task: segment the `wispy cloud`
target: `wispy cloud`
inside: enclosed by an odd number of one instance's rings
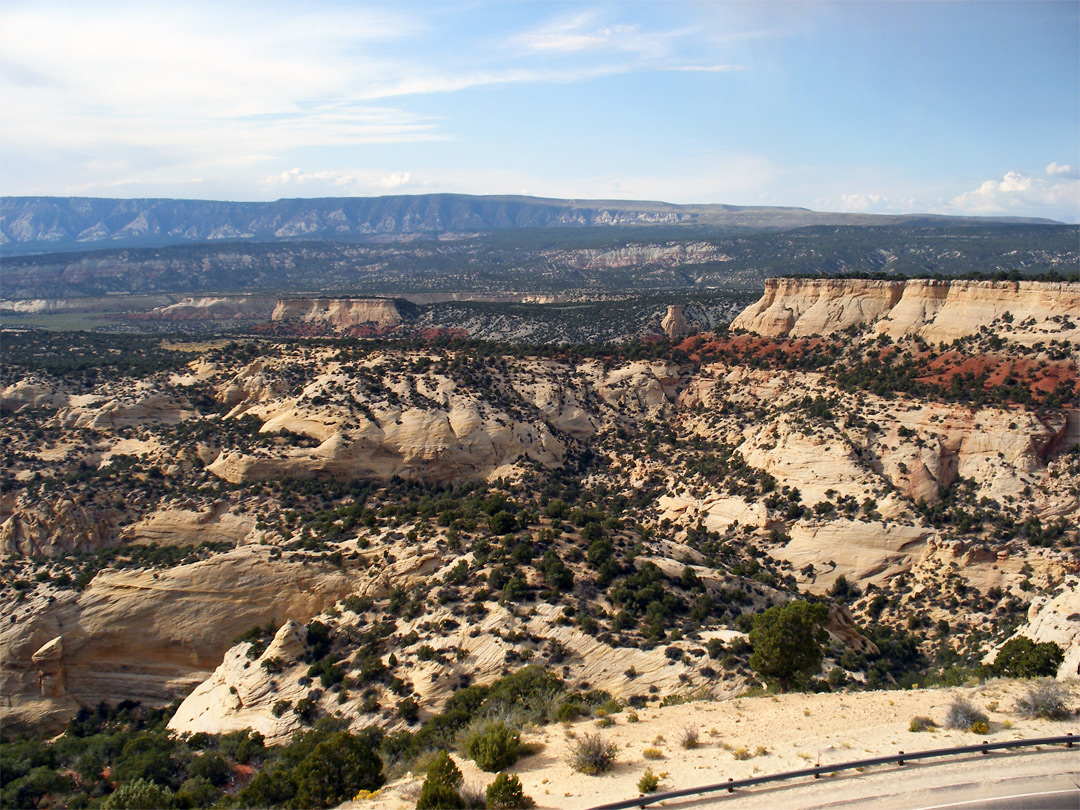
[[[735,64],[718,64],[714,65],[682,65],[660,68],[665,71],[692,72],[728,72],[745,70],[746,66]]]
[[[551,53],[568,54],[590,52],[615,52],[630,53],[653,58],[670,54],[679,40],[698,32],[697,28],[682,28],[667,30],[651,30],[637,23],[615,22],[599,22],[599,12],[589,11],[558,18],[530,31],[520,34],[512,40],[513,45],[535,53]]]

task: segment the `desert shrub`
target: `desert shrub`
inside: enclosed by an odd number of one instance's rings
[[[686,726],[680,731],[679,738],[679,742],[682,748],[687,749],[693,749],[698,747],[699,743],[699,733],[696,727],[690,726]]]
[[[451,787],[456,788],[461,784],[463,777],[460,770],[446,751],[442,749],[432,760],[427,769],[426,780]]]
[[[659,749],[654,747],[648,747],[643,750],[643,758],[650,760],[659,760],[664,758],[663,752]]]
[[[984,712],[969,701],[958,696],[948,707],[946,715],[946,727],[952,729],[969,730],[976,722],[987,723],[989,718]]]
[[[732,753],[735,759],[740,760],[746,760],[751,759],[752,755],[748,749],[744,747],[740,747],[735,749]]]
[[[535,806],[534,800],[524,794],[519,778],[515,775],[509,775],[503,772],[498,774],[486,791],[486,810],[516,810]]]
[[[466,737],[465,748],[468,755],[483,770],[494,773],[513,765],[518,760],[520,745],[520,733],[500,721],[492,721],[487,723],[479,730],[471,733]]]
[[[313,808],[334,806],[353,796],[361,789],[375,790],[384,784],[381,761],[366,739],[341,730],[330,734],[311,749],[295,769],[296,785],[296,804],[301,807]]]
[[[570,722],[581,717],[583,708],[581,704],[571,701],[560,703],[556,712],[556,720],[560,722]]]
[[[969,730],[973,733],[978,734],[986,734],[989,730],[988,722],[976,721],[971,726]]]
[[[914,716],[909,723],[909,732],[922,732],[935,728],[936,724],[931,718],[924,716]]]
[[[569,763],[574,770],[587,775],[596,775],[609,771],[615,760],[619,747],[614,743],[603,739],[600,735],[586,734],[576,742],[572,750]]]
[[[220,736],[218,746],[220,751],[226,758],[230,758],[241,764],[246,764],[254,758],[262,756],[266,750],[263,736],[259,732],[249,729],[245,729]]]
[[[465,801],[458,791],[453,788],[436,783],[425,781],[421,789],[420,795],[415,806],[417,810],[462,810],[466,807]]]
[[[463,777],[459,769],[444,749],[438,753],[430,763],[416,806],[417,810],[441,810],[445,808],[465,808],[466,804],[458,789]]]
[[[649,766],[638,781],[637,786],[640,793],[645,794],[653,793],[657,790],[659,783],[659,778]]]
[[[607,728],[612,726],[616,723],[613,717],[605,715],[598,718],[596,722],[597,727],[602,728]]]
[[[231,770],[227,762],[218,751],[208,751],[200,756],[195,758],[189,763],[187,770],[189,777],[197,778],[202,777],[216,787],[220,787],[227,782],[231,774]]]
[[[138,779],[133,781],[122,784],[102,802],[101,807],[105,810],[144,810],[150,808],[165,810],[176,806],[175,795],[169,788],[163,787],[145,779]]]
[[[471,783],[464,784],[457,790],[463,800],[466,810],[483,810],[487,807],[486,792],[486,788],[481,784],[479,785]]]
[[[1047,679],[1035,683],[1018,701],[1016,707],[1017,712],[1027,718],[1043,718],[1053,720],[1065,720],[1072,714],[1065,703],[1066,692],[1057,681]]]
[[[165,735],[148,734],[132,737],[125,742],[119,756],[113,764],[112,777],[118,784],[143,780],[174,788],[178,769],[170,756],[173,746],[171,742]]]
[[[206,778],[199,777],[187,779],[176,793],[177,804],[182,807],[196,808],[201,807],[211,807],[221,799],[221,792]]]
[[[33,808],[45,795],[64,793],[71,789],[71,780],[46,765],[39,765],[13,779],[14,775],[6,759],[3,763],[3,791],[0,795],[0,806],[6,807]]]
[[[412,697],[408,697],[397,703],[397,712],[399,717],[411,725],[417,723],[419,716],[419,707],[416,701]]]

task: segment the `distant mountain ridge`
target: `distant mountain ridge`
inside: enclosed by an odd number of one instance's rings
[[[785,229],[817,225],[861,225],[870,226],[979,223],[1060,224],[1051,220],[1015,218],[964,218],[929,215],[895,216],[817,212],[802,208],[722,205],[682,205],[645,201],[569,200],[514,196],[476,196],[457,194],[429,194],[355,198],[283,199],[271,202],[236,202],[153,198],[129,199],[74,197],[0,197],[0,249],[8,256],[26,254],[123,247],[150,247],[174,244],[244,240],[257,241],[368,241],[532,228],[649,225],[699,225],[736,230]]]

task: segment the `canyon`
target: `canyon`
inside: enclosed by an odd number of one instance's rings
[[[257,729],[269,743],[285,743],[316,716],[342,716],[353,728],[414,729],[399,708],[408,698],[424,722],[465,686],[488,684],[528,663],[546,666],[572,688],[655,710],[665,697],[731,699],[760,683],[749,665],[748,619],[771,606],[811,597],[831,606],[821,673],[857,688],[907,685],[973,671],[1013,637],[1056,643],[1064,652],[1059,678],[1073,676],[1080,659],[1077,546],[1080,416],[1076,404],[1077,283],[776,279],[724,329],[693,304],[671,304],[657,312],[650,341],[597,347],[342,339],[359,326],[396,333],[414,314],[393,298],[268,295],[249,307],[226,295],[161,303],[162,318],[257,316],[271,324],[321,328],[316,337],[246,334],[190,343],[156,337],[6,333],[0,433],[8,458],[0,504],[0,605],[0,714],[5,734],[59,732],[81,707],[131,700],[157,706],[180,702],[169,727],[184,735]]]

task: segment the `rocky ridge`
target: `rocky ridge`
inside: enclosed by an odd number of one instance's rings
[[[1068,317],[1080,310],[1080,282],[1015,282],[914,279],[903,281],[844,279],[768,279],[763,297],[733,321],[731,327],[767,336],[799,337],[831,334],[853,328],[869,327],[878,333],[895,339],[911,335],[932,343],[951,342],[992,327],[996,333],[1018,343],[1030,344],[1054,338],[1074,343],[1080,338],[1080,328]]]
[[[1060,631],[1073,611],[1078,477],[1070,408],[917,396],[841,383],[830,366],[801,367],[801,354],[740,357],[706,353],[712,335],[640,358],[640,345],[619,355],[521,354],[300,342],[237,342],[207,346],[169,372],[99,381],[90,392],[79,378],[29,372],[3,389],[4,439],[13,460],[3,503],[4,562],[21,585],[0,591],[5,609],[18,620],[3,630],[5,715],[22,724],[56,722],[80,702],[135,696],[159,702],[201,686],[179,721],[188,731],[256,722],[270,734],[286,735],[300,716],[274,708],[303,694],[328,714],[347,706],[360,723],[396,723],[392,708],[400,694],[378,680],[348,690],[299,691],[310,665],[287,630],[269,659],[232,642],[254,623],[320,620],[340,643],[338,664],[361,682],[374,657],[403,679],[426,713],[436,710],[463,678],[483,683],[524,660],[542,660],[580,682],[626,697],[701,690],[724,695],[750,677],[739,651],[737,618],[805,591],[831,597],[845,581],[855,621],[893,627],[948,621],[950,655],[986,653],[990,626],[997,644],[1028,618],[1031,633],[1057,633],[1074,661],[1076,638]],[[203,549],[201,562],[118,571],[83,569],[89,576],[80,592],[57,583],[72,551],[110,550],[118,564],[146,559],[136,549],[189,549],[200,536],[233,550]],[[632,590],[657,584],[686,604],[658,640]],[[799,343],[818,352],[879,350],[876,332],[839,343]],[[578,508],[546,512],[569,478],[589,492]],[[575,596],[550,592],[553,560],[566,560]],[[217,610],[237,613],[210,633],[193,617]],[[604,540],[627,569],[598,572]],[[427,511],[408,510],[410,487],[430,493]],[[240,613],[232,600],[250,589],[267,597]],[[704,652],[714,638],[729,646],[726,665]],[[374,653],[358,640],[375,631],[391,646]],[[847,631],[831,660],[849,649],[870,649]],[[274,588],[298,597],[278,611]],[[136,637],[149,653],[131,661],[130,644]],[[900,337],[894,350],[915,353],[914,339]],[[73,677],[90,666],[120,674]],[[71,509],[110,520],[72,521]],[[281,657],[277,673],[261,664]],[[42,564],[24,555],[53,555]],[[147,620],[150,609],[171,619]]]

